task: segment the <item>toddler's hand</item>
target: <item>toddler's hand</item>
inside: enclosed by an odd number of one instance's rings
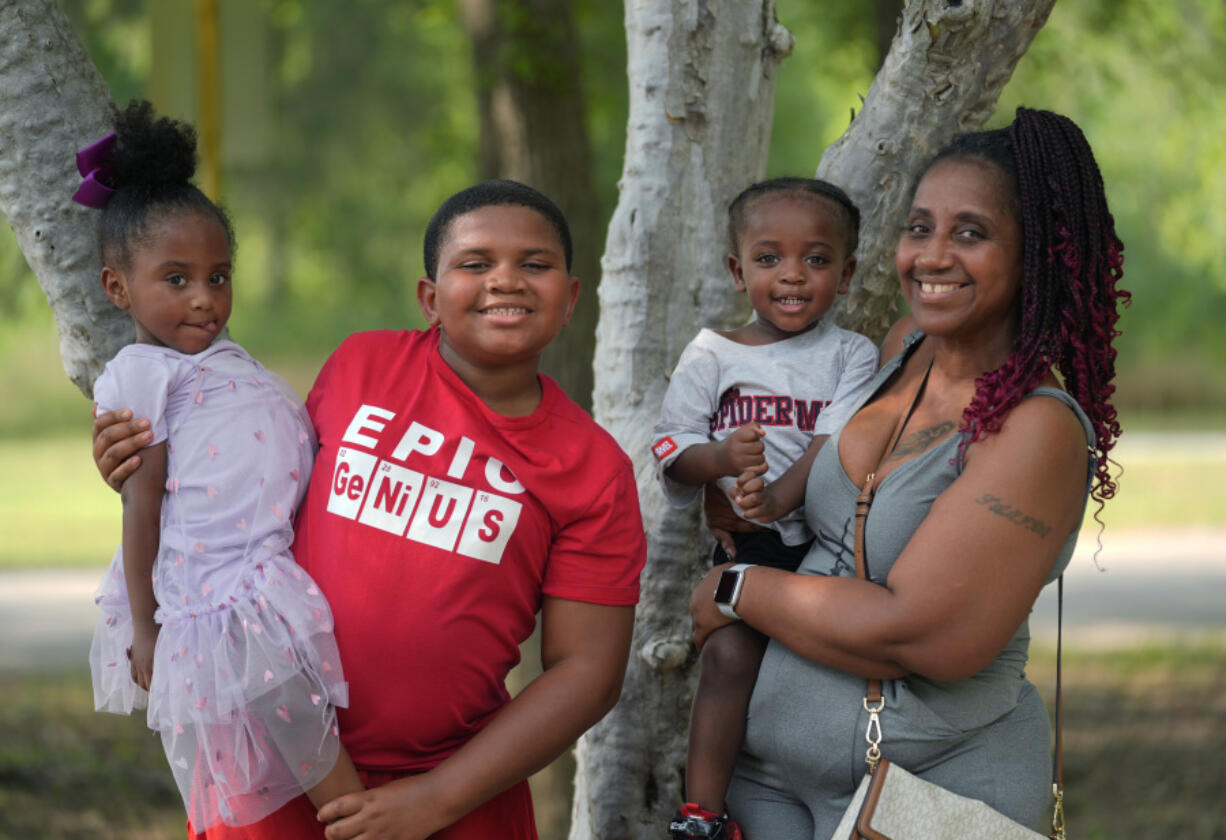
[[[134,633],[133,644],[129,651],[132,678],[142,689],[149,690],[153,669],[153,657],[160,626],[152,622],[137,622],[134,627]]]
[[[736,484],[732,489],[732,498],[741,509],[745,517],[751,520],[764,523],[773,522],[785,514],[771,490],[771,485],[767,484],[758,471],[748,469],[738,477]]]
[[[765,433],[759,424],[751,423],[737,429],[720,443],[724,475],[737,476],[750,469],[755,469],[762,473],[766,471],[767,467],[764,455],[765,447],[762,439]]]

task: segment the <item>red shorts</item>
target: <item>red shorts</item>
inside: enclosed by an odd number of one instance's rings
[[[524,780],[486,802],[452,825],[432,835],[430,840],[484,840],[495,837],[511,840],[538,840],[531,797],[528,782]],[[189,820],[187,824],[187,837],[191,840],[323,840],[325,827],[315,817],[316,809],[304,794],[257,823],[236,827],[218,825],[204,833],[195,833]],[[367,788],[377,787],[407,774],[358,770]]]

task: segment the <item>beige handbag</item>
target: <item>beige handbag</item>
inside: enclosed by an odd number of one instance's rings
[[[1008,818],[981,801],[958,795],[917,777],[882,757],[880,713],[886,707],[880,680],[869,679],[862,707],[869,713],[866,759],[869,768],[830,840],[1040,840],[1045,836]],[[895,449],[928,378],[926,371],[875,471],[869,473],[856,503],[855,558],[858,578],[868,580],[864,543],[865,522],[877,487],[876,475],[888,455]],[[1065,840],[1062,777],[1062,717],[1060,672],[1063,576],[1058,581],[1058,615],[1055,739],[1053,759],[1053,790],[1055,801],[1050,840]]]

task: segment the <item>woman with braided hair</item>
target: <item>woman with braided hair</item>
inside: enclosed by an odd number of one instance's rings
[[[922,778],[986,803],[1021,824],[1039,825],[1050,790],[1050,728],[1042,701],[1024,674],[1029,638],[1027,617],[1042,587],[1059,576],[1068,563],[1089,496],[1100,506],[1116,491],[1106,463],[1120,430],[1112,404],[1117,308],[1129,295],[1117,287],[1123,259],[1096,162],[1082,133],[1067,117],[1022,108],[1008,128],[961,136],[934,158],[920,177],[897,250],[899,282],[913,313],[887,337],[885,363],[855,413],[818,453],[807,481],[806,518],[817,539],[796,574],[767,567],[715,568],[695,589],[692,605],[696,643],[736,616],[771,638],[749,709],[746,736],[727,804],[748,838],[829,838],[865,771],[865,678],[882,680],[882,754]],[[856,577],[856,506],[861,496],[870,500],[860,548],[867,581]],[[757,483],[741,503],[747,513],[769,508],[770,487]]]

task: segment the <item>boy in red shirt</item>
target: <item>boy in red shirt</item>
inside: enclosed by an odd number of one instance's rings
[[[558,756],[617,701],[628,653],[645,546],[631,463],[614,441],[538,369],[540,354],[571,317],[580,282],[569,275],[572,248],[565,219],[551,201],[530,187],[494,180],[456,194],[439,208],[425,233],[426,276],[418,282],[418,299],[431,330],[362,332],[346,340],[323,367],[307,402],[320,442],[315,470],[297,522],[294,554],[329,597],[351,703],[340,715],[341,736],[370,789],[329,802],[317,815],[303,797],[262,822],[208,836],[270,840],[275,837],[380,838],[536,838],[526,778]],[[113,486],[126,475],[129,455],[142,444],[126,437],[133,424],[104,414],[95,425],[99,465]],[[511,700],[503,683],[540,610],[543,673]]]

